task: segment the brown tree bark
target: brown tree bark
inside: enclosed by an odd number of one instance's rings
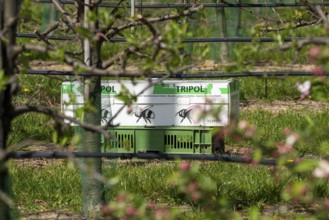
[[[102,174],[102,162],[101,158],[89,158],[87,159],[82,159],[81,162],[86,169],[82,168],[81,173],[82,196],[83,202],[83,209],[84,217],[94,219],[101,217],[101,207],[104,202],[104,186],[95,176]],[[101,125],[101,78],[98,76],[84,78],[84,101],[95,108],[94,111],[85,111],[83,122],[95,125]],[[102,40],[100,39],[95,42],[92,42],[85,38],[84,45],[84,60],[86,65],[98,68],[102,68],[101,54]],[[100,133],[84,130],[82,131],[83,141],[79,151],[86,152],[101,152],[101,135]],[[98,28],[98,23],[94,22],[90,23],[84,15],[84,27],[92,31],[95,35]],[[86,13],[90,10],[97,14],[98,7],[97,5],[93,8],[89,8],[85,5],[84,13]],[[86,2],[90,5],[91,1]]]
[[[6,152],[6,144],[11,125],[11,112],[13,108],[12,103],[12,96],[17,86],[15,79],[12,83],[7,83],[3,90],[0,90],[0,219],[11,219],[12,207],[10,196],[9,174],[4,159],[1,155]],[[14,71],[15,57],[13,49],[16,41],[15,39],[18,8],[18,2],[11,0],[0,0],[0,31],[4,34],[4,38],[0,39],[0,72],[5,75],[5,79],[14,79]]]

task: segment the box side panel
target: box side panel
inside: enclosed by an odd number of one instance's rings
[[[230,98],[229,105],[229,109],[230,115],[229,117],[235,120],[238,120],[240,112],[239,110],[240,106],[240,99],[239,86],[239,82],[235,80],[234,80],[229,84],[230,91],[229,100]]]

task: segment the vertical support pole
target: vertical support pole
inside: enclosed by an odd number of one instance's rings
[[[46,3],[48,4],[43,4],[43,11],[42,20],[41,29],[40,27],[41,32],[43,32],[47,29],[49,25],[54,23],[54,22],[59,20],[59,15],[60,15],[58,11],[53,3]]]
[[[131,0],[131,17],[134,17],[135,15],[135,0]]]
[[[132,19],[135,15],[135,2],[136,4],[135,0],[131,0],[131,4],[130,2],[131,6],[131,15],[130,13]],[[135,27],[131,27],[131,33],[134,33],[135,29]]]
[[[188,25],[187,32],[192,32],[193,34],[193,30],[198,28],[196,27],[195,23],[196,22],[191,19],[191,18],[187,17],[183,19],[185,24],[186,22]],[[184,52],[185,53],[189,54],[190,55],[194,54],[193,53],[193,43],[185,43]],[[190,4],[190,0],[182,0],[181,2],[185,4]]]
[[[211,28],[211,33],[212,37],[216,37],[220,36],[221,38],[230,37],[236,37],[240,35],[241,31],[241,8],[232,8],[218,7],[209,11],[209,17]],[[234,56],[234,43],[223,42],[221,43],[210,43],[211,47],[211,58],[216,62],[222,61],[220,62],[226,63],[230,61]],[[241,2],[241,0],[237,0],[237,4]],[[214,3],[219,1],[213,0]]]
[[[81,160],[81,181],[82,189],[83,211],[84,217],[90,219],[97,219],[102,218],[101,207],[104,202],[104,185],[95,176],[102,174],[102,158],[86,158]],[[101,82],[100,77],[92,77],[84,77],[84,98],[85,102],[94,107],[94,111],[91,110],[84,113],[84,122],[96,125],[100,125],[101,121]],[[86,65],[101,68],[101,41],[92,42],[88,39],[84,39],[84,60]],[[82,146],[80,147],[80,151],[85,152],[101,152],[101,136],[99,133],[83,130],[82,138],[83,136]],[[97,13],[97,5],[90,9],[91,0],[85,0],[84,13],[84,22],[83,20],[84,27],[94,32],[97,30],[98,22],[89,22],[86,15],[90,12]]]
[[[225,12],[225,8],[223,7],[219,7],[221,8],[216,8],[216,14],[217,20],[219,24],[220,36],[221,37],[223,38],[228,36],[227,31],[227,24],[226,26],[227,18]],[[226,42],[222,42],[220,48],[220,59],[222,63],[226,63],[228,62],[229,54],[229,50],[228,43]]]
[[[266,100],[268,97],[268,79],[266,76],[264,79],[264,87],[265,91],[264,92]]]
[[[12,49],[16,42],[16,33],[18,6],[18,2],[14,0],[0,0],[0,31],[7,29],[4,35],[6,42],[0,39],[0,68],[1,74],[4,74],[6,79],[10,78],[13,79],[14,75],[14,67],[15,55]],[[6,152],[6,144],[11,125],[12,99],[12,95],[13,91],[16,86],[14,81],[14,83],[9,84],[2,90],[0,90],[0,155]],[[12,219],[12,213],[13,213],[10,195],[10,182],[8,170],[5,164],[5,159],[0,157],[0,219]]]

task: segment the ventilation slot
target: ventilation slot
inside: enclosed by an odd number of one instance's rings
[[[164,137],[164,143],[167,150],[176,150],[180,151],[180,150],[184,151],[188,151],[193,149],[193,136],[191,135],[181,135],[165,134]]]
[[[115,132],[115,138],[110,141],[111,147],[113,148],[120,149],[124,149],[129,150],[134,149],[134,135],[132,134],[118,134],[118,132]]]

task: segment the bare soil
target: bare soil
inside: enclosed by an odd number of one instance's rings
[[[322,101],[304,100],[286,100],[284,101],[280,100],[270,101],[272,102],[260,100],[252,100],[250,101],[244,102],[240,104],[240,110],[243,111],[247,111],[262,110],[269,111],[273,113],[277,113],[294,110],[302,110],[306,112],[319,112],[329,110],[329,102]]]
[[[82,215],[74,214],[70,214],[60,211],[51,211],[47,212],[43,212],[30,215],[26,216],[27,217],[22,217],[22,220],[78,220],[83,219],[83,217]]]
[[[314,67],[314,65],[304,65],[298,64],[280,65],[280,66],[268,64],[257,64],[253,66],[253,69],[248,69],[248,71],[264,72],[273,71],[311,71]],[[63,64],[59,64],[58,62],[52,61],[35,60],[29,63],[31,69],[36,70],[46,70],[69,71],[74,69],[71,66]],[[191,69],[191,71],[213,71],[211,70],[223,71],[234,64],[222,64],[216,63],[212,60],[206,60],[201,63],[197,66]],[[131,63],[127,65],[127,70],[132,71],[136,71],[138,65],[135,63]],[[114,65],[107,69],[110,70],[120,70],[120,65]],[[164,69],[159,71],[164,71]]]

